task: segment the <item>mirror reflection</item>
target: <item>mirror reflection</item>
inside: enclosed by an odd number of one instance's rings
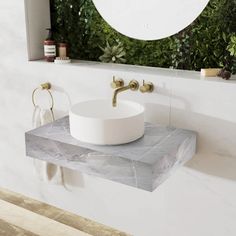
[[[134,39],[126,36],[120,33],[108,24],[98,12],[92,0],[81,1],[75,0],[51,0],[51,9],[53,33],[56,42],[66,42],[69,46],[69,56],[74,59],[79,59],[93,61],[99,61],[113,63],[122,63],[136,65],[195,70],[199,70],[202,68],[214,68],[225,67],[232,72],[236,72],[236,49],[235,31],[236,27],[236,5],[235,1],[229,0],[210,0],[207,6],[197,19],[184,29],[172,36],[163,39],[150,41]],[[203,1],[196,0],[202,4],[200,8],[204,8]],[[162,19],[161,23],[165,26],[166,22]]]

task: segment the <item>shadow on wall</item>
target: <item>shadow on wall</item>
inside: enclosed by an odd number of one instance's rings
[[[63,171],[65,184],[67,188],[67,190],[72,191],[73,187],[82,188],[86,187],[85,186],[84,179],[83,175],[79,172],[71,169],[65,168],[63,168]]]
[[[150,103],[145,104],[146,110],[146,121],[148,122],[169,125],[176,127],[193,130],[198,132],[198,144],[197,153],[193,159],[186,164],[186,166],[201,172],[211,175],[232,180],[236,180],[236,123],[192,112],[190,104],[181,99],[184,105],[184,109],[169,108],[168,106],[163,106],[158,104]],[[180,99],[178,96],[174,98]]]
[[[151,123],[165,125],[170,125],[170,108],[171,107],[162,105],[151,103],[146,103],[144,104],[145,108],[145,121]]]
[[[193,130],[198,132],[198,147],[196,156],[189,162],[188,161],[187,166],[201,172],[211,175],[232,180],[236,180],[236,123],[231,122],[196,113],[192,112],[188,110],[183,110],[172,108],[171,125],[176,127],[188,129]]]

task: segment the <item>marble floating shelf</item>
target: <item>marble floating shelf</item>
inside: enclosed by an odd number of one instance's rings
[[[145,124],[145,136],[134,142],[128,144],[115,146],[102,146],[92,145],[78,141],[70,135],[69,126],[69,118],[65,117],[52,123],[30,131],[25,134],[26,144],[26,154],[33,158],[42,160],[88,174],[124,184],[148,191],[153,191],[164,181],[168,178],[173,170],[181,166],[193,157],[196,151],[196,144],[197,134],[193,131],[186,130],[170,127],[160,126],[148,123]]]

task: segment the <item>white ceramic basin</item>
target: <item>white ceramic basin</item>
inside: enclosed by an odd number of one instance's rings
[[[71,135],[75,138],[80,141],[98,145],[115,145],[128,143],[136,140],[143,136],[144,132],[144,107],[141,105],[132,101],[118,100],[117,107],[112,107],[112,100],[92,100],[83,102],[77,104],[72,107],[69,115],[70,121],[70,129]]]

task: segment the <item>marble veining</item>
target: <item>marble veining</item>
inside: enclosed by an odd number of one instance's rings
[[[53,163],[65,167],[80,171],[90,175],[104,178],[148,191],[154,191],[162,182],[166,180],[174,169],[182,165],[194,156],[196,149],[196,140],[197,134],[193,131],[179,129],[172,127],[160,126],[148,123],[145,124],[145,135],[140,139],[129,144],[112,146],[105,146],[93,145],[81,142],[75,139],[70,135],[69,126],[69,120],[67,116],[52,123],[33,130],[26,133],[26,152],[28,156]]]

